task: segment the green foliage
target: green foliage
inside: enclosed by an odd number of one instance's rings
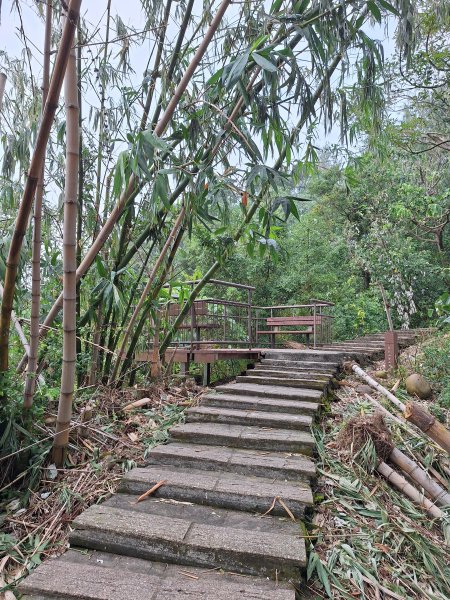
[[[430,342],[423,343],[422,350],[419,362],[420,364],[420,372],[430,381],[436,396],[435,404],[446,410],[450,410],[450,334],[447,333],[435,336]]]

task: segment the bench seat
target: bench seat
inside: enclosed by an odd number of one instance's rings
[[[309,328],[302,330],[257,330],[256,334],[261,335],[275,335],[286,334],[290,335],[303,334],[308,334],[308,335],[313,333],[313,329],[314,328],[310,327]]]

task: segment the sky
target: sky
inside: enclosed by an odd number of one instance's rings
[[[13,0],[3,0],[0,30],[0,52],[4,51],[11,57],[19,57],[23,49],[23,42],[20,35],[21,22],[27,38],[27,42],[31,55],[30,60],[37,87],[40,86],[42,62],[42,53],[44,29],[42,18],[38,14],[38,7],[39,1],[43,6],[43,0],[19,0],[21,16],[13,5]],[[141,6],[141,0],[112,0],[111,7],[112,16],[119,14],[125,25],[131,26],[138,30],[142,28],[145,19]],[[142,46],[132,46],[130,52],[130,59],[135,73],[130,75],[130,84],[135,87],[140,86],[147,63],[146,44],[150,50],[155,34],[150,33]],[[90,29],[103,28],[104,24],[107,0],[83,0],[81,12],[82,17],[88,24]],[[383,41],[385,55],[388,59],[394,52],[395,45],[391,33],[378,26],[369,26],[368,34]],[[339,144],[339,132],[335,126],[330,133],[326,133],[320,128],[317,133],[317,147],[323,147],[328,144]],[[174,39],[178,32],[178,26],[172,14],[168,29],[168,39]],[[198,16],[202,13],[203,5],[203,0],[196,0],[193,13]],[[239,4],[230,7],[227,17],[231,21],[239,9]],[[113,26],[110,38],[114,38],[116,34]],[[117,43],[117,53],[120,49],[120,43]],[[3,62],[0,56],[0,69]],[[91,103],[96,103],[94,97]]]

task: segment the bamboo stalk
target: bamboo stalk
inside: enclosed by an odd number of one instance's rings
[[[129,336],[132,328],[154,282],[157,272],[161,265],[169,249],[177,234],[185,215],[185,208],[183,205],[177,218],[158,258],[156,261],[150,274],[146,285],[125,330],[121,344],[118,353],[117,359],[112,373],[109,380],[109,384],[115,379],[122,359],[122,355],[125,351]]]
[[[221,265],[221,261],[216,261],[210,268],[201,280],[192,290],[190,295],[163,341],[160,347],[160,355],[163,357],[172,339],[173,335],[182,323],[197,296],[217,271]],[[293,129],[288,144],[292,144],[298,131],[303,127],[310,113],[320,97],[327,82],[336,69],[342,59],[342,50],[334,59],[330,65],[324,77],[319,84],[311,99],[309,111],[304,113],[299,120],[297,124]],[[244,220],[234,237],[234,242],[239,241],[243,234],[247,225],[251,220],[256,212],[267,192],[268,187],[265,186],[253,203],[251,207],[248,211]],[[285,145],[276,162],[273,169],[279,171],[286,157],[287,145]]]
[[[152,354],[151,365],[151,377],[154,379],[160,378],[161,367],[159,352],[159,340],[161,317],[160,310],[157,310],[154,320],[154,334]]]
[[[32,407],[35,387],[38,358],[40,319],[41,263],[42,223],[42,206],[44,194],[45,153],[37,186],[34,207],[33,221],[32,260],[31,312],[30,317],[30,348],[24,390],[24,408],[28,409]],[[43,77],[42,86],[42,108],[44,108],[48,94],[50,74],[50,64],[53,0],[46,0],[46,13],[44,47]]]
[[[409,426],[408,422],[404,419],[403,420],[393,414],[382,405],[374,398],[368,394],[364,394],[365,398],[369,400],[373,405],[385,415],[411,434],[414,437],[419,437],[419,433],[415,430]]]
[[[389,399],[394,405],[402,411],[406,420],[412,423],[442,448],[450,453],[450,431],[432,415],[417,403],[409,403],[406,405],[399,400],[396,396],[372,378],[363,370],[358,365],[354,364],[351,369],[372,387]]]
[[[417,403],[411,402],[406,405],[404,413],[406,420],[414,424],[433,440],[442,448],[447,452],[450,453],[450,431],[432,415]]]
[[[6,74],[2,72],[0,72],[0,111],[2,110],[3,102],[4,91],[5,89],[7,78]]]
[[[83,122],[82,107],[82,28],[78,22],[78,38],[77,57],[78,85],[79,121],[79,128],[80,132],[79,141],[79,152],[80,156],[79,165],[78,188],[77,235],[77,268],[81,261],[82,251],[83,223],[83,212],[84,202],[83,200],[85,177],[83,155],[83,133],[82,126]],[[81,296],[81,282],[78,280],[76,293],[77,301],[77,355],[81,354],[82,350],[82,343],[80,337]],[[82,384],[82,370],[80,369],[77,375],[77,384],[80,388]]]
[[[75,379],[76,359],[76,252],[77,226],[78,173],[79,153],[79,117],[76,49],[72,48],[68,62],[65,81],[66,124],[66,168],[64,210],[63,247],[63,349],[61,387],[56,427],[56,433],[53,444],[53,459],[58,468],[63,465],[68,444]]]
[[[206,33],[201,43],[197,49],[188,67],[176,89],[169,103],[154,130],[154,134],[159,137],[163,134],[172,117],[174,112],[196,69],[204,55],[229,5],[232,0],[223,0]],[[76,272],[77,282],[81,279],[90,267],[111,233],[116,223],[122,214],[123,210],[129,201],[138,190],[139,186],[138,178],[132,174],[126,187],[92,245],[81,262]],[[61,308],[63,300],[62,292],[54,303],[41,326],[41,334],[53,321]],[[23,366],[24,360],[22,358],[19,369]]]
[[[400,410],[404,412],[406,407],[397,397],[384,387],[371,377],[362,369],[357,365],[352,365],[352,370],[362,379],[372,387],[378,391],[386,397]]]
[[[384,286],[381,282],[378,283],[382,297],[386,315],[388,323],[389,329],[391,331],[395,330],[394,329],[391,313],[391,309],[389,301],[388,301]]]
[[[427,492],[433,501],[441,506],[445,506],[450,505],[450,494],[429,476],[425,470],[420,467],[417,463],[397,448],[394,448],[389,456],[389,460],[398,466],[412,479],[422,488]]]
[[[384,462],[382,460],[377,467],[377,471],[387,479],[387,481],[408,497],[414,502],[418,504],[427,511],[430,516],[434,518],[442,518],[443,512],[414,487],[401,475]]]
[[[151,290],[148,300],[150,302],[155,300],[166,280],[183,237],[185,229],[181,227],[175,240],[163,269],[161,271],[158,280]],[[122,381],[128,368],[131,364],[135,349],[141,332],[142,332],[149,309],[143,312],[141,319],[136,328],[129,346],[126,359],[122,366],[121,377]],[[135,371],[132,371],[130,378],[130,386],[134,384],[131,383],[134,378]]]
[[[13,304],[19,259],[23,240],[25,236],[34,196],[44,160],[44,154],[48,141],[61,90],[63,80],[73,40],[82,0],[70,0],[68,12],[56,59],[49,91],[37,137],[35,149],[32,156],[22,199],[20,203],[7,258],[4,285],[4,294],[1,307],[0,328],[0,372],[8,371],[9,353],[9,342],[11,315]]]

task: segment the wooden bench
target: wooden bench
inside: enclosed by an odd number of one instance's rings
[[[314,330],[317,325],[321,323],[322,317],[319,315],[314,316],[295,316],[273,317],[268,317],[266,320],[266,325],[272,329],[256,330],[257,340],[260,335],[268,335],[272,336],[273,344],[276,335],[306,335],[309,344],[309,339],[310,335],[314,334]],[[303,329],[282,329],[282,327],[303,327]]]

